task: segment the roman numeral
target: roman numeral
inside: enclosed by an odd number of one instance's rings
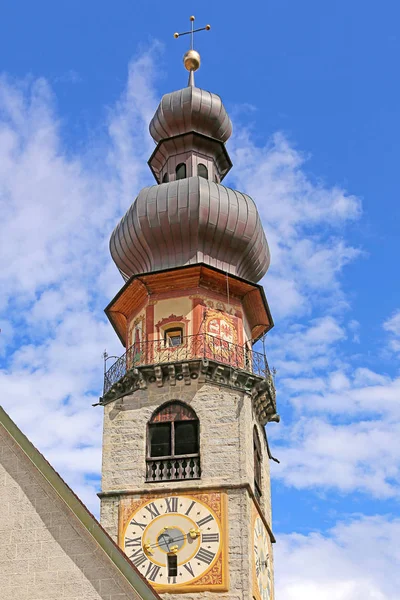
[[[219,542],[219,533],[214,533],[216,534],[202,534],[202,542],[207,543]]]
[[[134,526],[139,527],[143,530],[146,528],[147,524],[141,523],[138,522],[133,519],[130,522],[130,524]]]
[[[161,568],[160,566],[154,565],[150,563],[145,574],[146,579],[148,579],[154,582]]]
[[[258,517],[256,524],[256,532],[258,536],[261,536],[262,532],[263,529],[261,520]]]
[[[165,498],[166,506],[166,511],[164,512],[177,512],[178,508],[178,498],[176,497],[172,497],[170,498]]]
[[[183,564],[183,567],[190,573],[193,578],[194,576],[194,574],[193,569],[190,563],[190,562],[185,563],[187,564]]]
[[[160,515],[160,514],[154,502],[153,502],[147,506],[145,506],[146,510],[147,510],[150,512],[152,520],[153,519]]]
[[[205,549],[202,548],[201,547],[195,557],[195,559],[199,560],[207,564],[210,564],[215,556],[215,553],[213,553]]]
[[[168,576],[168,584],[176,584],[177,582],[177,577],[175,576],[171,576],[173,577]]]
[[[139,550],[134,551],[129,557],[133,564],[137,567],[139,567],[142,563],[146,561],[147,559],[144,553],[141,549],[137,549]]]
[[[140,537],[132,538],[127,538],[129,537],[125,538],[125,547],[128,547],[141,546],[141,539]]]
[[[201,527],[211,521],[215,519],[214,518],[210,513],[208,516],[198,521],[197,520],[197,524],[200,528]]]
[[[190,513],[192,509],[195,504],[195,501],[192,501],[189,507],[185,513],[186,515],[190,515],[188,514]]]

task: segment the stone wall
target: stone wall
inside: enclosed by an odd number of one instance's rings
[[[252,512],[253,500],[247,487],[254,489],[253,427],[256,425],[262,445],[263,459],[261,509],[267,522],[271,526],[270,475],[264,431],[255,418],[250,395],[227,387],[192,380],[190,386],[177,381],[176,386],[151,384],[146,390],[139,390],[123,399],[105,406],[103,450],[102,488],[104,494],[101,499],[101,523],[117,542],[118,534],[118,509],[120,498],[130,492],[134,497],[142,494],[161,493],[167,489],[175,492],[209,488],[219,489],[223,487],[228,495],[229,550],[229,569],[230,577],[229,593],[218,593],[219,600],[253,599],[252,557],[253,553]],[[166,401],[179,400],[191,405],[200,420],[200,444],[202,475],[200,480],[148,483],[145,479],[146,438],[147,424],[155,410]],[[209,591],[183,594],[166,594],[162,596],[176,600],[184,598],[209,599],[217,597]]]
[[[190,486],[206,487],[231,486],[247,484],[254,488],[253,426],[256,424],[263,447],[263,472],[261,505],[270,526],[270,514],[271,510],[269,465],[263,429],[257,422],[253,412],[251,399],[248,394],[225,387],[207,383],[203,384],[193,380],[189,386],[178,380],[175,386],[166,385],[159,387],[154,383],[145,390],[139,390],[132,394],[105,406],[103,442],[102,473],[102,491],[147,491],[153,487],[156,492],[171,487],[171,482],[149,483],[145,481],[146,443],[147,424],[155,410],[167,401],[179,400],[185,402],[195,410],[200,422],[200,444],[202,475],[200,480],[190,482]],[[173,481],[177,492],[187,486],[188,481]]]
[[[110,600],[136,600],[140,597],[126,581],[102,549],[89,534],[76,517],[0,424],[0,600]]]

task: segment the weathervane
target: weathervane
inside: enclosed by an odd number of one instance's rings
[[[210,30],[211,26],[208,24],[202,28],[194,29],[194,25],[195,17],[191,15],[190,19],[191,23],[191,30],[181,33],[174,33],[174,36],[176,39],[181,36],[190,34],[191,39],[190,48],[185,54],[183,58],[184,65],[186,69],[190,72],[188,85],[194,87],[194,71],[198,70],[201,62],[199,53],[193,49],[194,33],[199,32],[205,30]]]

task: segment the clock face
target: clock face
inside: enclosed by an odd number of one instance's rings
[[[174,495],[150,500],[130,515],[124,538],[124,550],[133,563],[152,584],[163,586],[189,584],[201,576],[213,566],[221,549],[222,535],[220,522],[214,512],[205,504],[195,497]]]
[[[272,576],[271,553],[270,538],[265,526],[260,517],[258,515],[255,520],[253,533],[254,539],[254,559],[256,580],[261,600],[270,600],[272,597]]]

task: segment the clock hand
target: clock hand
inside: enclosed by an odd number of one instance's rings
[[[163,537],[168,547],[168,551],[170,551],[169,543],[174,543],[182,541],[187,538],[195,539],[200,536],[201,530],[192,528],[189,532],[179,537],[173,538],[169,535],[165,533],[160,534],[159,538]],[[149,544],[149,547],[154,548],[161,547],[164,543],[164,541],[160,542],[157,542],[153,544]],[[166,536],[169,538],[167,542]]]
[[[160,537],[163,537],[165,540],[166,545],[167,543],[168,552],[170,552],[170,547],[169,543],[171,541],[173,541],[171,537],[171,536],[167,535],[169,534],[162,533]],[[167,538],[169,538],[169,541],[168,540]]]

